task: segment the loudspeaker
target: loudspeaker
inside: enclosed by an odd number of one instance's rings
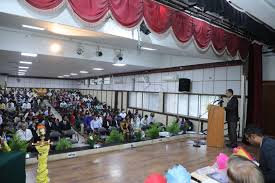
[[[179,81],[179,90],[180,92],[187,91],[185,92],[190,92],[190,88],[191,80],[189,79],[184,78],[180,78]]]

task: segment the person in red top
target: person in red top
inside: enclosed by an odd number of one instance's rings
[[[70,117],[70,122],[72,127],[73,126],[74,128],[76,119],[74,113],[72,113]]]

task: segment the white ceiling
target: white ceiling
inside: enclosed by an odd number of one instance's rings
[[[112,65],[112,63],[103,62],[99,61],[94,61],[79,59],[67,58],[55,56],[42,55],[38,55],[38,56],[34,58],[21,56],[21,53],[17,52],[0,50],[0,73],[5,74],[13,75],[17,75],[18,70],[18,66],[28,66],[29,68],[25,76],[50,77],[56,78],[58,76],[66,75],[70,75],[70,73],[77,73],[77,76],[72,76],[69,78],[77,78],[95,76],[101,75],[118,73],[142,70],[151,69],[147,67],[145,67],[128,65],[124,67],[116,67]],[[33,64],[29,65],[25,64],[19,64],[19,60],[31,61]],[[103,68],[105,71],[94,71],[93,68]],[[88,74],[80,74],[79,71],[88,71]]]
[[[95,46],[99,45],[102,47],[110,50],[115,49],[121,49],[128,53],[129,63],[126,67],[114,67],[112,64],[113,52],[105,53],[104,51],[104,56],[109,54],[109,58],[96,58],[95,56],[87,58],[76,55],[72,57],[72,53],[75,53],[75,49],[70,51],[65,50],[71,54],[66,54],[55,56],[49,53],[41,52],[38,57],[33,59],[33,63],[25,76],[40,77],[50,77],[54,78],[61,75],[66,75],[72,73],[79,73],[80,70],[88,70],[90,73],[86,75],[70,76],[73,78],[78,78],[118,73],[127,72],[157,68],[170,67],[194,64],[223,61],[229,59],[228,55],[217,56],[210,47],[206,52],[199,51],[194,44],[190,43],[182,47],[178,47],[175,41],[166,37],[160,38],[164,40],[167,39],[167,46],[163,46],[155,44],[151,44],[150,40],[143,42],[143,46],[158,49],[155,51],[142,51],[141,55],[137,49],[138,44],[137,40],[79,28],[63,25],[41,20],[19,16],[4,13],[0,13],[0,31],[5,32],[10,32],[10,36],[5,44],[0,45],[0,74],[4,74],[17,75],[19,60],[27,60],[31,58],[22,58],[19,51],[26,47],[40,49],[45,42],[44,40],[41,45],[36,45],[35,41],[31,42],[31,38],[37,38],[63,40],[74,43],[85,44]],[[22,28],[22,24],[36,26],[45,28],[45,31],[39,31]],[[12,36],[20,33],[24,34],[27,39],[18,43],[19,39],[14,38],[17,36]],[[105,69],[103,71],[92,71],[93,67]],[[142,34],[142,39],[149,39],[149,38]],[[95,50],[89,50],[90,54],[94,54]],[[151,39],[160,39],[150,35]]]

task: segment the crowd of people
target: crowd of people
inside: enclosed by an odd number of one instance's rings
[[[51,107],[46,107],[43,102],[44,96],[38,96],[37,93],[30,89],[11,89],[7,91],[0,92],[0,134],[1,142],[8,142],[12,140],[15,136],[29,144],[28,149],[31,152],[34,148],[30,145],[40,139],[36,133],[38,125],[43,124],[47,130],[46,138],[54,140],[62,136],[72,136],[73,131],[72,130],[69,121],[65,118],[61,121],[54,116],[51,110]]]

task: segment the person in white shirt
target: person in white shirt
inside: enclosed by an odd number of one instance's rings
[[[139,117],[140,116],[136,116],[133,118],[132,119],[131,123],[134,130],[135,131],[141,129],[141,121]]]
[[[16,133],[16,134],[20,139],[21,140],[29,142],[33,139],[33,137],[32,133],[30,129],[27,129],[27,124],[25,123],[23,123],[20,128]]]
[[[15,107],[13,102],[11,101],[9,101],[6,105],[6,110],[9,112],[14,112],[15,111]]]
[[[25,101],[22,106],[22,110],[24,111],[30,109],[31,109],[31,104],[27,101],[25,99]]]
[[[67,103],[64,101],[63,100],[60,104],[60,108],[67,108]]]
[[[148,128],[149,124],[148,119],[148,115],[145,115],[143,119],[142,117],[141,123],[141,127],[144,129]]]
[[[94,132],[97,131],[102,127],[102,122],[101,124],[99,119],[98,121],[95,117],[91,120],[90,125],[91,128]]]
[[[149,117],[148,118],[148,124],[152,124],[155,123],[154,114],[155,113],[151,113]]]
[[[119,115],[122,119],[125,119],[126,115],[127,115],[125,111],[124,110],[123,108]]]

